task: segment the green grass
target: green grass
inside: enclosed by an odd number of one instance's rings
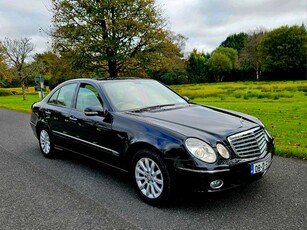
[[[248,82],[226,83],[202,84],[172,86],[172,88],[181,94],[189,97],[192,102],[210,105],[238,111],[258,117],[265,125],[275,139],[276,145],[276,153],[282,156],[295,157],[303,159],[307,159],[307,81],[287,81],[285,82]]]
[[[1,93],[0,94],[0,107],[22,112],[30,112],[31,105],[35,102],[39,101],[42,99],[38,96],[38,92],[34,91],[34,87],[28,87],[26,90],[26,96],[27,100],[25,101],[23,100],[21,87],[17,88],[0,88],[0,92],[7,92],[9,93],[9,96],[1,96]],[[49,89],[47,86],[47,92],[45,92],[45,96],[49,91]]]
[[[307,81],[287,81],[285,82],[247,82],[225,83],[199,84],[170,86],[175,90],[181,94],[190,98],[192,102],[220,107],[234,110],[249,114],[258,117],[265,125],[275,139],[276,145],[276,154],[288,157],[295,157],[303,159],[307,159]],[[23,101],[21,95],[4,96],[0,96],[0,107],[25,112],[30,112],[30,108],[33,103],[40,100],[37,94],[27,95],[27,100]]]
[[[17,111],[26,112],[30,113],[30,110],[31,106],[33,103],[41,100],[38,96],[38,94],[34,95],[27,95],[27,100],[25,101],[23,101],[22,95],[3,96],[0,96],[0,106],[1,108],[5,108]]]

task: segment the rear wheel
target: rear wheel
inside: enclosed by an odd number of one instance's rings
[[[53,158],[55,154],[54,152],[54,148],[51,136],[50,135],[49,131],[46,130],[48,129],[42,128],[41,128],[39,132],[39,142],[40,148],[41,150],[43,155],[47,158]]]
[[[166,202],[170,199],[172,190],[172,181],[170,173],[162,159],[158,155],[153,152],[149,150],[139,150],[136,155],[133,162],[133,170],[134,184],[137,192],[141,199],[148,203],[152,205],[158,205]]]

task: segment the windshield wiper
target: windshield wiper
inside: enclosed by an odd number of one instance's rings
[[[164,107],[175,106],[175,104],[165,104],[161,105],[158,105],[146,107],[139,109],[131,111],[132,112],[141,112],[150,111],[162,108]]]

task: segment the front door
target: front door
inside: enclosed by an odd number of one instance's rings
[[[112,149],[109,148],[112,135],[112,120],[109,116],[104,117],[100,116],[86,116],[84,112],[85,108],[93,106],[99,107],[103,110],[104,106],[103,101],[100,96],[97,89],[91,84],[83,83],[79,87],[74,108],[70,111],[70,122],[71,130],[73,130],[72,135],[76,142],[76,144],[74,147],[76,151],[93,158],[106,162],[115,163],[118,156],[118,153]]]

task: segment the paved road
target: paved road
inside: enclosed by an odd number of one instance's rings
[[[177,203],[161,208],[151,207],[139,200],[127,177],[87,160],[67,153],[57,159],[51,160],[46,159],[41,155],[37,141],[34,137],[29,125],[29,114],[14,112],[0,108],[0,229],[237,229],[306,229],[307,223],[307,161],[275,157],[272,167],[266,176],[261,180],[228,192],[216,194],[193,193],[181,195]]]

